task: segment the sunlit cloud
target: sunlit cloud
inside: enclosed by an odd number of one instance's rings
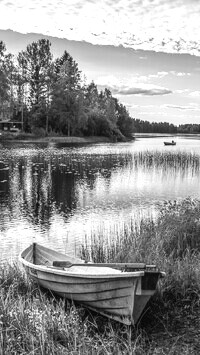
[[[200,120],[199,108],[200,40],[199,22],[200,14],[200,0],[134,0],[130,1],[126,0],[60,0],[56,2],[52,0],[16,0],[0,0],[0,11],[1,17],[0,28],[26,33],[36,33],[70,40],[71,41],[59,41],[52,39],[52,51],[55,42],[58,49],[61,42],[65,45],[80,66],[81,71],[88,77],[87,85],[93,79],[99,90],[110,89],[113,96],[126,106],[132,116],[149,120],[159,121],[163,117],[169,122],[173,119],[179,121],[192,122]],[[36,36],[31,34],[23,37],[35,40]],[[91,46],[83,41],[102,46]],[[155,52],[168,52],[170,55]],[[72,41],[81,41],[79,48],[79,43]],[[135,50],[123,48],[129,47]],[[181,55],[185,52],[189,55]],[[117,49],[112,46],[119,46]]]
[[[194,91],[189,94],[191,97],[197,98],[200,98],[200,91]]]
[[[170,71],[169,73],[175,76],[180,77],[191,76],[191,73],[187,72],[182,72]]]
[[[175,53],[187,53],[200,55],[200,33],[199,29],[200,1],[196,0],[175,0],[171,1],[155,0],[144,0],[146,1],[134,0],[130,1],[124,0],[60,0],[56,3],[52,0],[35,1],[29,0],[20,0],[16,1],[12,0],[0,0],[1,25],[1,29],[10,29],[24,33],[33,32],[74,40],[85,41],[95,44],[123,45],[125,47],[131,47],[135,49],[139,49],[159,51]],[[145,60],[145,55],[140,57]]]
[[[143,95],[147,96],[164,95],[171,94],[172,92],[172,91],[166,88],[161,87],[153,85],[143,84],[139,85],[141,86],[135,86],[127,88],[126,87],[116,90],[117,89],[113,89],[113,92],[118,94],[125,95]]]
[[[104,89],[106,87],[110,89],[114,95],[122,95],[126,96],[133,95],[143,95],[147,96],[164,95],[170,94],[173,92],[170,89],[149,83],[146,83],[147,79],[160,77],[158,76],[160,75],[138,76],[132,77],[128,80],[121,80],[112,75],[108,76],[103,76],[96,79],[96,82],[100,90]]]

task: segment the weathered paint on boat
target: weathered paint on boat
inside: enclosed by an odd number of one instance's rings
[[[22,252],[20,256],[20,260],[24,266],[28,274],[41,286],[52,291],[65,298],[78,302],[84,306],[106,316],[128,325],[136,323],[141,315],[146,304],[155,291],[157,282],[162,273],[157,271],[136,270],[129,272],[107,267],[95,267],[95,264],[87,266],[83,260],[66,255],[55,251],[35,243]],[[70,267],[54,267],[52,262],[62,260],[74,264],[78,262],[79,266],[73,265]]]

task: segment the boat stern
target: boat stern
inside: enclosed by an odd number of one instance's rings
[[[156,271],[145,271],[144,276],[143,276],[138,280],[138,284],[136,290],[134,303],[134,307],[132,320],[132,324],[135,325],[138,321],[142,314],[145,307],[149,300],[154,294],[156,290],[157,284],[160,278],[164,277],[165,273],[164,272]]]

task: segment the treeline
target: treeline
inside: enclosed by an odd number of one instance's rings
[[[178,133],[200,133],[200,124],[187,124],[183,125],[179,125],[178,129]]]
[[[0,40],[0,115],[1,119],[10,119],[14,122],[18,122],[22,123],[22,129],[26,132],[30,132],[41,135],[46,135],[52,133],[61,134],[70,136],[75,135],[80,136],[101,135],[111,137],[115,140],[121,140],[135,132],[144,133],[200,133],[200,125],[196,124],[190,124],[177,126],[164,122],[151,122],[131,118],[125,106],[112,96],[111,90],[107,89],[99,92],[96,84],[92,82],[88,85],[85,84],[80,71],[76,62],[66,50],[61,57],[54,59],[51,50],[51,44],[49,40],[41,39],[36,42],[29,44],[24,51],[19,52],[16,58],[10,53],[7,53],[5,44]]]
[[[177,127],[172,124],[170,124],[166,122],[158,122],[160,123],[154,122],[145,121],[138,119],[133,119],[134,131],[134,132],[141,133],[177,133]]]
[[[93,82],[88,85],[84,84],[78,64],[66,50],[61,57],[54,59],[51,50],[51,44],[49,40],[41,39],[36,42],[29,44],[24,51],[19,52],[16,59],[12,54],[7,53],[5,44],[0,40],[0,111],[9,111],[9,116],[12,121],[23,123],[23,130],[26,132],[34,132],[40,134],[48,134],[52,132],[69,136],[74,135],[100,135],[112,137],[117,140],[119,140],[133,132],[133,121],[124,105],[114,98],[110,90],[98,91],[97,85]]]
[[[177,126],[166,122],[158,122],[160,123],[154,122],[150,123],[149,121],[145,121],[138,119],[133,119],[133,124],[134,128],[133,132],[138,133],[165,133],[174,134],[178,133],[187,134],[193,134],[200,133],[200,124],[186,124]]]

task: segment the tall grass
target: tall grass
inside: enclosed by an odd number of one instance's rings
[[[135,350],[140,351],[140,354],[146,354],[145,338],[142,338],[140,333],[136,333],[131,337],[130,331],[127,326],[123,326],[107,320],[102,317],[91,314],[82,308],[77,308],[72,304],[59,298],[55,298],[52,294],[40,289],[27,278],[25,274],[18,265],[4,265],[0,270],[0,354],[4,355],[19,354],[45,354],[43,355],[52,354],[58,355],[63,354],[89,354],[135,354]]]
[[[116,323],[62,300],[43,290],[29,280],[24,272],[17,264],[12,266],[6,265],[0,269],[0,354],[99,354],[134,354],[138,355],[153,354],[198,354],[200,347],[199,333],[200,329],[200,313],[199,309],[200,293],[200,201],[189,199],[179,202],[168,202],[164,204],[156,221],[150,219],[141,221],[140,226],[130,223],[128,227],[124,226],[124,233],[116,236],[116,240],[105,242],[105,236],[95,235],[90,243],[90,248],[86,244],[82,249],[83,256],[98,262],[110,261],[123,262],[143,261],[147,263],[154,263],[162,270],[166,272],[166,277],[162,279],[157,292],[150,302],[142,318],[136,328],[132,328]]]
[[[164,168],[169,169],[170,167],[178,170],[180,169],[182,170],[190,168],[190,169],[195,170],[199,169],[200,165],[200,155],[192,152],[174,151],[175,152],[169,151],[151,151],[145,150],[147,151],[135,152],[131,158],[127,158],[127,162],[131,163],[134,165],[141,165],[147,167],[160,167]]]
[[[116,240],[106,240],[105,236],[95,235],[92,239],[89,244],[82,247],[82,254],[84,258],[91,259],[96,262],[144,262],[147,264],[156,264],[159,269],[166,272],[166,277],[162,279],[156,293],[149,302],[149,309],[141,321],[148,334],[152,334],[152,329],[158,332],[154,337],[158,342],[160,338],[159,334],[162,328],[164,336],[170,343],[170,336],[175,333],[175,339],[177,339],[177,345],[168,352],[180,354],[184,352],[180,345],[185,349],[189,346],[190,352],[196,354],[196,350],[191,350],[190,346],[186,344],[192,341],[195,349],[200,349],[200,340],[198,340],[198,335],[200,331],[200,310],[199,312],[200,301],[200,201],[189,198],[179,202],[175,201],[165,202],[162,207],[156,220],[150,218],[142,220],[139,226],[132,221],[128,226],[124,226],[124,233],[116,235]],[[188,340],[189,328],[194,329]],[[161,341],[163,354],[165,353],[164,348],[164,342]],[[178,339],[179,332],[184,334]],[[149,326],[145,323],[149,321]]]
[[[166,272],[167,276],[163,281],[162,288],[163,292],[168,292],[172,291],[173,294],[182,294],[183,296],[192,289],[199,292],[200,290],[200,280],[199,276],[200,270],[200,201],[189,198],[181,201],[173,201],[165,202],[161,208],[156,220],[150,217],[141,220],[140,225],[134,224],[133,220],[125,227],[122,234],[117,234],[116,239],[111,241],[107,239],[105,235],[93,235],[89,243],[82,247],[82,258],[91,259],[95,262],[144,262],[147,264],[156,264],[159,269]]]

